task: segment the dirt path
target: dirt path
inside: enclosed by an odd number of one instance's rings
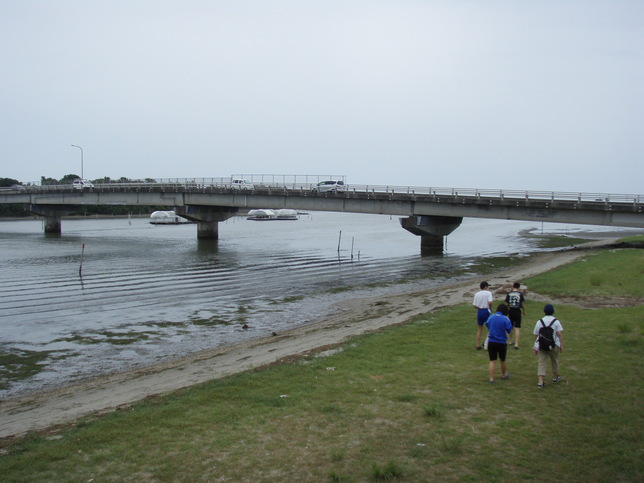
[[[349,337],[406,321],[411,317],[437,308],[470,302],[478,286],[478,279],[442,287],[434,291],[384,297],[356,299],[342,302],[336,315],[313,324],[301,327],[266,338],[194,355],[172,363],[95,379],[49,392],[0,403],[0,438],[21,435],[27,432],[73,421],[88,414],[107,412],[155,394],[161,394],[272,363],[284,357],[301,354],[345,341]],[[583,254],[578,251],[567,251],[539,255],[527,263],[487,277],[493,291],[505,292],[514,282],[571,262]]]

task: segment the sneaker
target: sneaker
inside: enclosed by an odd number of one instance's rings
[[[517,346],[514,347],[515,350],[519,350],[519,347]]]
[[[543,388],[545,387],[545,383],[538,383],[537,387],[539,388]]]
[[[481,346],[477,346],[476,349],[477,350],[482,350],[482,347]]]
[[[559,382],[560,380],[560,376],[558,376],[552,379],[552,383],[555,384]]]
[[[506,380],[510,378],[509,372],[505,372],[507,373],[503,376],[502,375],[502,379]]]
[[[495,384],[495,380],[491,380],[490,379],[489,384]]]

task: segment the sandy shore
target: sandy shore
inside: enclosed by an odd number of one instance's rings
[[[272,363],[284,357],[302,354],[342,342],[353,336],[405,321],[411,317],[437,308],[470,302],[480,283],[478,278],[442,287],[434,291],[382,297],[354,299],[342,303],[333,317],[266,338],[198,354],[172,363],[95,379],[49,392],[0,403],[0,438],[22,435],[27,432],[70,422],[87,415],[112,411],[152,395],[161,394]],[[541,254],[522,265],[486,277],[493,291],[505,292],[514,282],[571,262],[583,255],[582,251],[564,251]]]

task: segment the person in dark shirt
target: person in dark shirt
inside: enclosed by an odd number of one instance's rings
[[[524,295],[520,290],[520,283],[516,281],[513,285],[513,289],[506,296],[505,301],[509,308],[509,318],[513,326],[513,334],[511,332],[509,345],[514,345],[515,350],[519,349],[520,328],[521,328],[522,315],[526,315],[524,304],[525,300]],[[513,335],[514,333],[514,342],[512,342]]]

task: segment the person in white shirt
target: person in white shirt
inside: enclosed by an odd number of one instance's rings
[[[493,297],[488,288],[491,285],[486,281],[482,281],[480,284],[480,291],[475,294],[473,304],[477,312],[477,325],[478,325],[476,341],[476,350],[481,350],[482,348],[481,344],[482,330],[485,323],[491,314],[491,309],[493,302]]]

